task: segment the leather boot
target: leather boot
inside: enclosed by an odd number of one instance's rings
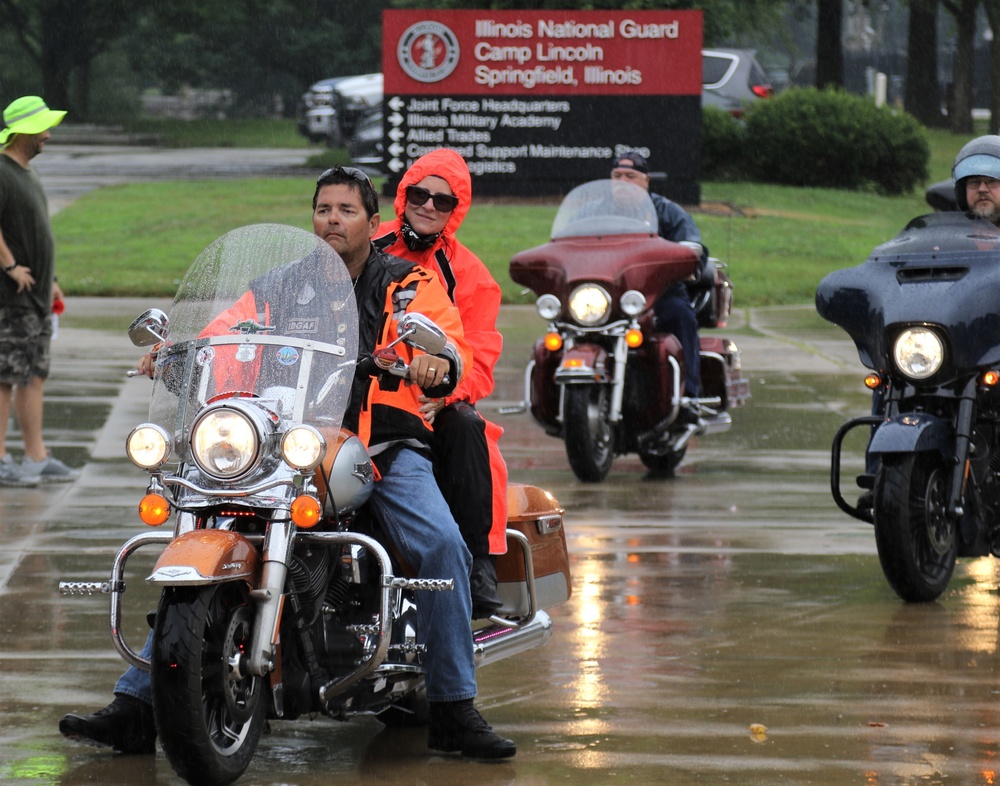
[[[497,580],[495,557],[491,555],[484,556],[474,556],[470,577],[470,586],[472,601],[472,619],[480,619],[487,618],[498,612],[503,604],[497,593]]]
[[[450,752],[460,751],[462,756],[478,759],[497,759],[513,757],[516,753],[515,743],[498,735],[475,708],[472,699],[453,702],[430,702],[428,745],[432,750]]]
[[[125,694],[116,694],[114,701],[106,707],[89,715],[66,714],[59,722],[60,733],[67,738],[86,744],[101,747],[111,747],[117,752],[129,754],[155,754],[156,730],[151,705]]]

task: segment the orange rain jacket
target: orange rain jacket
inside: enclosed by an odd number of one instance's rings
[[[446,403],[463,400],[473,404],[490,395],[494,388],[493,371],[502,351],[502,336],[496,327],[501,298],[500,287],[480,259],[456,238],[456,234],[471,206],[472,192],[471,176],[465,160],[455,151],[442,148],[426,154],[417,160],[404,175],[398,185],[394,205],[396,219],[382,224],[377,246],[395,256],[410,260],[436,273],[460,312],[465,337],[473,351],[473,365],[454,392],[445,399]],[[434,245],[424,251],[410,251],[399,234],[406,205],[405,189],[430,175],[441,177],[446,181],[459,201]],[[497,444],[504,429],[484,418],[493,482],[493,524],[489,537],[491,553],[497,554],[506,552],[507,493],[507,469]]]

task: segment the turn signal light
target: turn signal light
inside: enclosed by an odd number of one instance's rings
[[[559,333],[549,332],[544,336],[544,346],[548,351],[553,352],[560,350],[563,345],[563,339]]]
[[[629,348],[637,348],[643,344],[643,336],[641,330],[637,329],[630,329],[626,331],[625,338],[626,343]]]
[[[988,370],[982,374],[981,380],[984,386],[993,387],[1000,383],[1000,371],[996,370]]]
[[[869,389],[874,390],[878,388],[882,385],[882,380],[879,374],[873,372],[867,375],[864,380],[865,386]]]
[[[321,506],[319,500],[315,497],[311,495],[300,495],[292,502],[291,509],[291,518],[294,524],[298,527],[307,529],[313,527],[319,522],[321,513]]]
[[[162,495],[156,494],[146,494],[140,502],[138,507],[140,519],[146,524],[150,526],[158,526],[166,522],[170,514],[170,507],[168,502]]]

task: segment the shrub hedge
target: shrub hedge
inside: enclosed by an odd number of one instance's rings
[[[871,188],[883,194],[905,194],[927,179],[930,147],[923,127],[907,113],[877,106],[867,98],[832,89],[792,88],[771,99],[754,103],[744,114],[742,123],[706,106],[704,111],[702,135],[703,176],[708,179],[733,178],[795,186],[818,186],[856,190]]]

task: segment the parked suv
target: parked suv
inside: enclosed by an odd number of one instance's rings
[[[703,85],[702,98],[703,106],[717,106],[739,117],[750,102],[771,97],[774,91],[766,74],[755,58],[755,50],[743,49],[727,49],[719,48],[702,50]]]

